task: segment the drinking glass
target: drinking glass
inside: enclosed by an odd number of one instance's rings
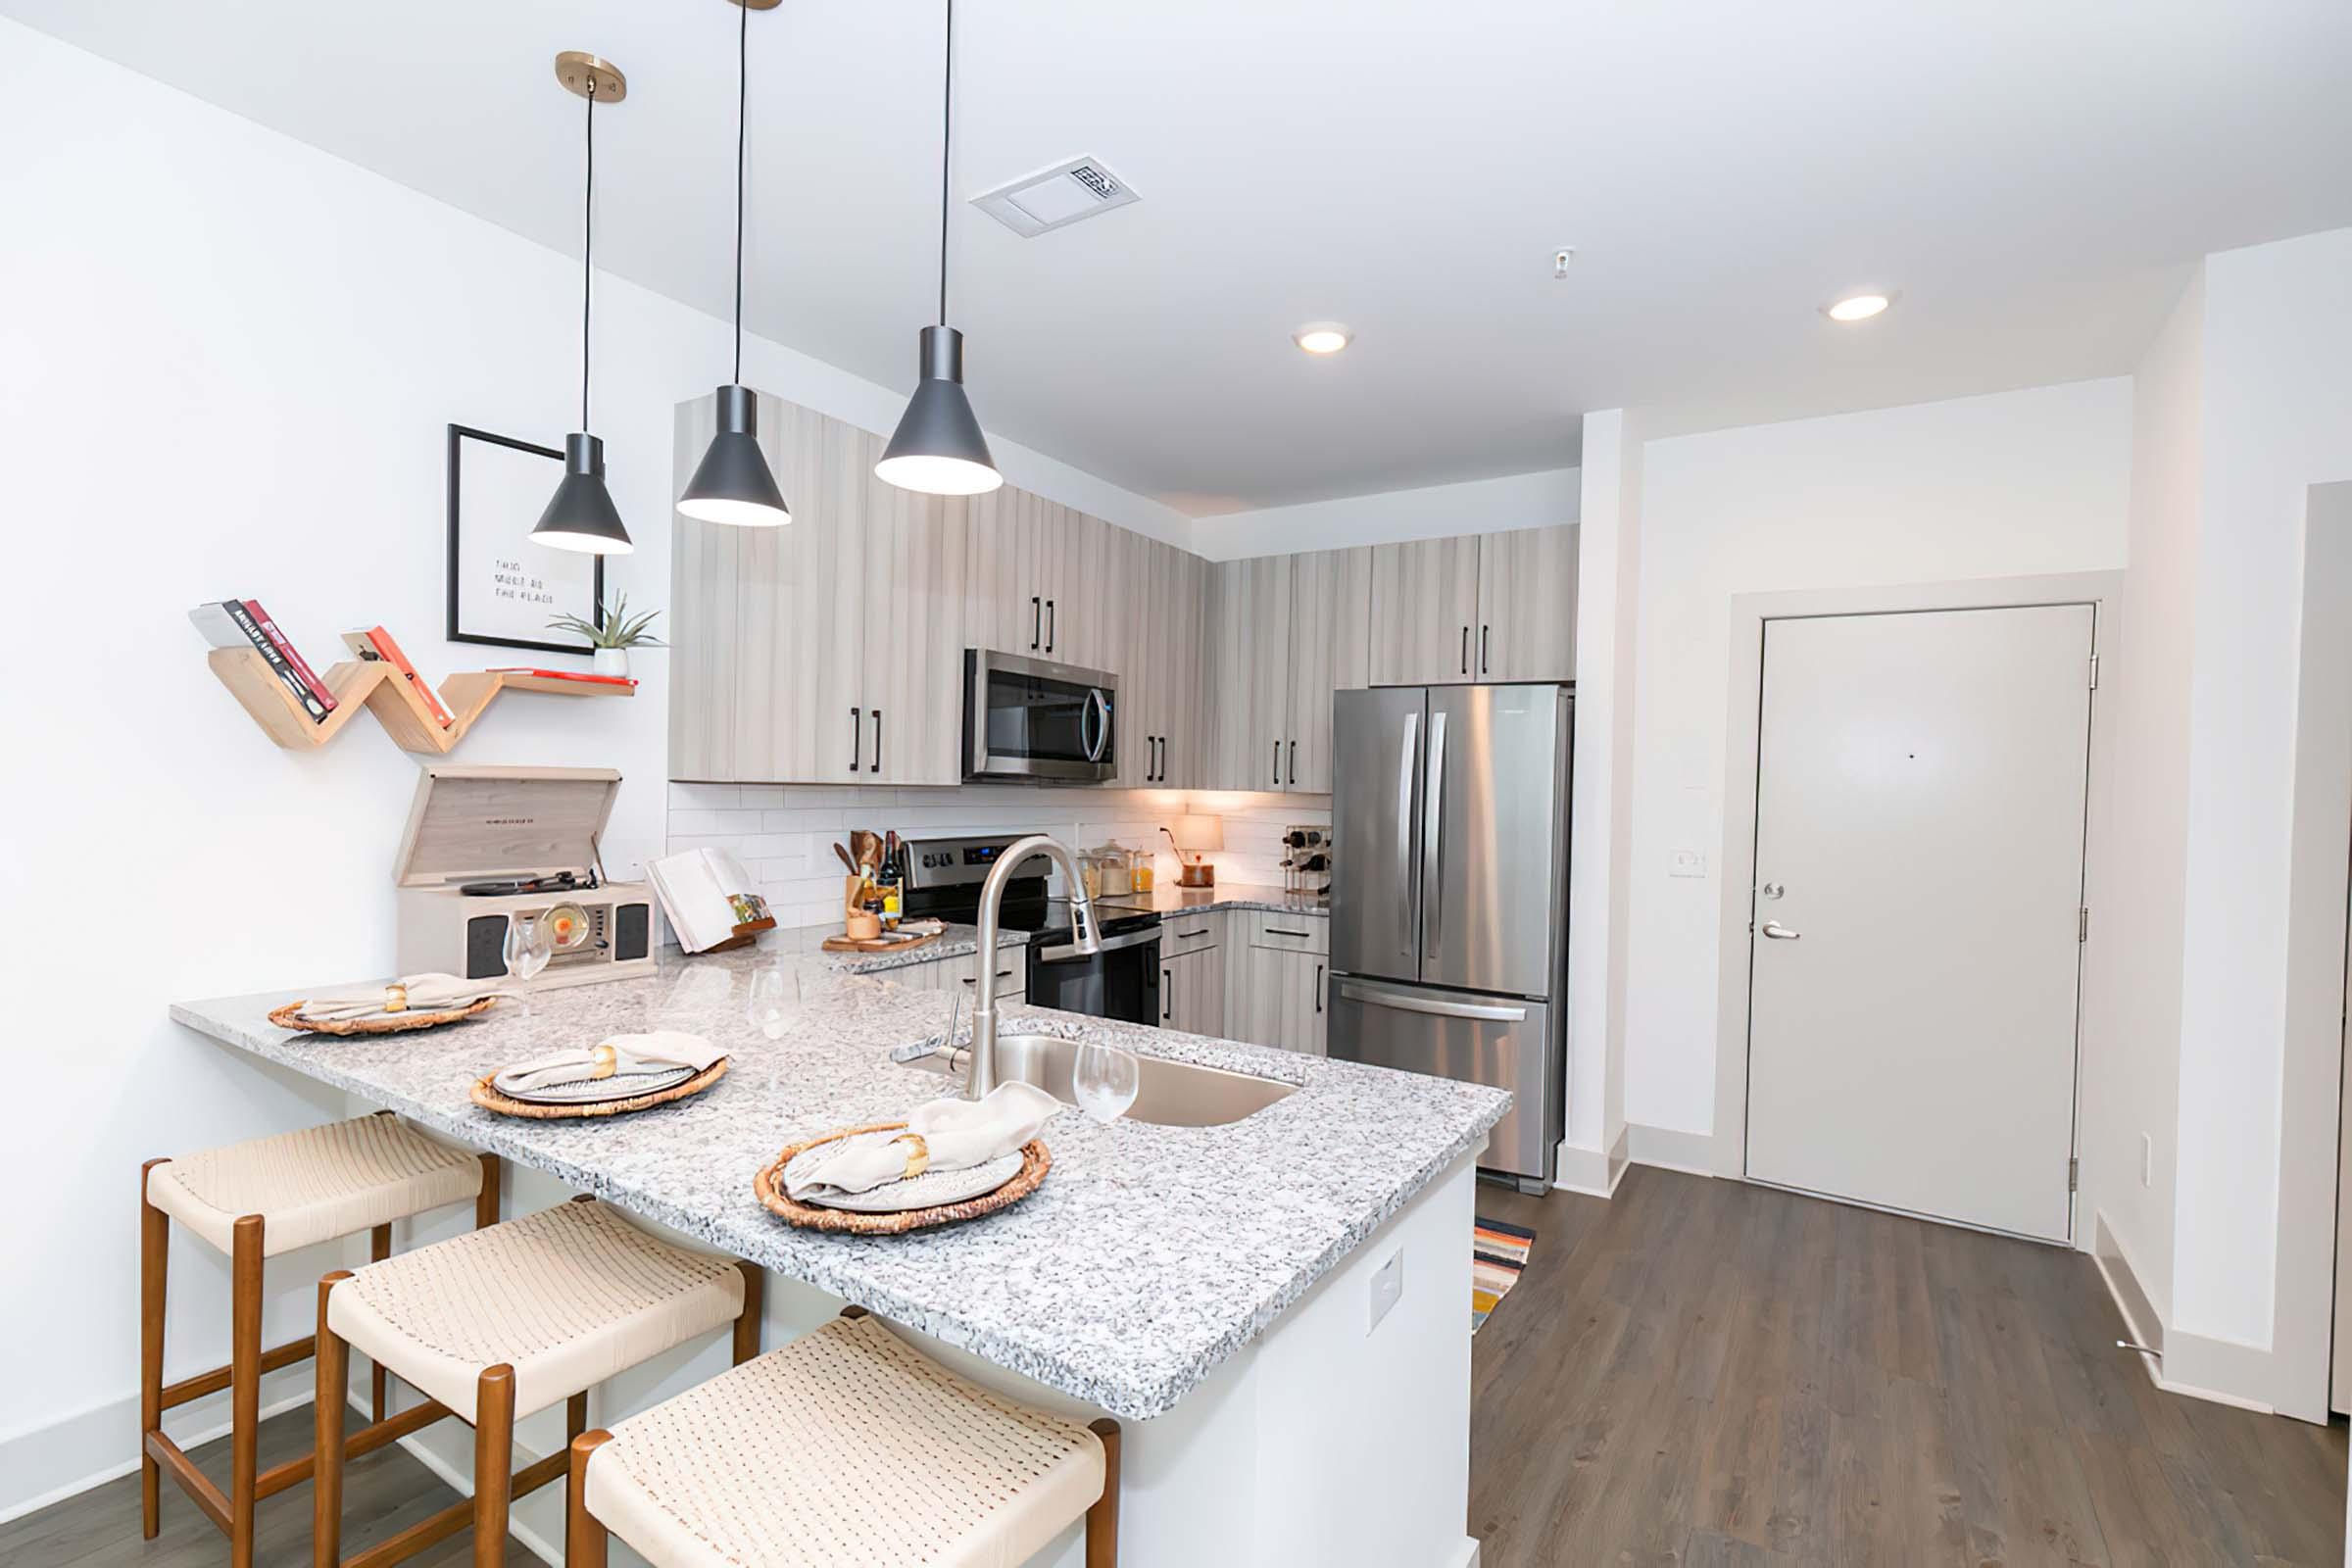
[[[509,975],[518,983],[521,993],[523,1017],[530,1018],[533,1010],[533,980],[549,964],[554,953],[553,937],[542,918],[518,913],[511,915],[504,942],[504,956]]]
[[[1074,1065],[1073,1086],[1079,1107],[1097,1121],[1107,1125],[1126,1113],[1140,1091],[1140,1062],[1134,1054],[1116,1046],[1090,1041],[1082,1043]]]
[[[792,1018],[799,1009],[800,992],[798,973],[779,961],[753,972],[749,981],[746,1008],[748,1021],[771,1041],[781,1039],[788,1030]]]

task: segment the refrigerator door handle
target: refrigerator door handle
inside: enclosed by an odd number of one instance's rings
[[[1437,958],[1441,942],[1444,884],[1444,800],[1446,727],[1445,711],[1432,714],[1425,795],[1423,891],[1424,956]]]
[[[1412,813],[1419,714],[1408,712],[1405,716],[1399,762],[1396,830],[1396,886],[1410,905],[1413,886]],[[1411,955],[1410,940],[1404,950],[1407,956]]]
[[[1524,1022],[1528,1015],[1526,1006],[1447,1001],[1416,993],[1399,993],[1377,989],[1343,980],[1339,986],[1339,996],[1345,1000],[1400,1010],[1444,1017],[1495,1022]]]

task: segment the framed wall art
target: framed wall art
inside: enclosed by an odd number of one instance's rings
[[[447,428],[447,520],[446,637],[451,641],[584,656],[593,652],[583,641],[549,630],[548,620],[564,612],[601,625],[604,591],[603,557],[533,545],[528,538],[564,471],[562,451],[452,422]]]

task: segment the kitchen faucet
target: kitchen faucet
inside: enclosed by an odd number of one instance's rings
[[[1047,835],[1031,834],[1006,847],[998,858],[982,889],[977,914],[979,951],[967,1094],[972,1100],[982,1099],[998,1086],[997,1057],[996,956],[999,939],[1002,898],[1014,866],[1034,854],[1045,854],[1060,867],[1069,890],[1074,949],[1081,955],[1097,955],[1101,950],[1094,910],[1074,857],[1062,843]]]

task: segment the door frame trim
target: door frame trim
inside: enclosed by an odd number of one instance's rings
[[[1748,929],[1753,894],[1765,623],[1772,619],[2088,604],[2093,610],[2092,648],[2108,663],[2122,644],[2120,603],[2125,574],[2119,569],[2086,572],[1735,595],[1732,600],[1722,843],[1719,848],[1718,1008],[1713,1147],[1718,1176],[1745,1180],[1751,958]],[[2095,909],[2104,783],[2109,767],[2113,705],[2100,703],[2093,692],[2085,803],[2084,901]],[[2082,983],[2078,980],[2074,1099],[2075,1152],[2079,1156],[2083,1095]],[[2075,1247],[2082,1246],[2082,1191],[2071,1194],[2069,1235]]]

